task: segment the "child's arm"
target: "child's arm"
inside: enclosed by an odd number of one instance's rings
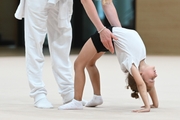
[[[103,9],[106,16],[106,17],[111,25],[112,26],[121,27],[121,23],[120,23],[116,9],[112,1],[113,0],[109,0],[109,2],[105,3],[104,4],[102,0],[102,3]]]
[[[138,90],[142,99],[144,103],[144,108],[137,110],[132,111],[134,112],[149,112],[150,110],[150,106],[148,97],[147,90],[146,86],[137,68],[133,65],[132,64],[131,71],[137,85]]]
[[[159,105],[158,98],[157,96],[155,87],[153,87],[149,92],[150,97],[151,97],[153,105],[152,103],[151,108],[158,108]]]
[[[97,11],[93,2],[91,1],[93,0],[81,0],[81,2],[88,16],[96,28],[98,32],[99,31],[104,27],[104,26],[99,17]]]
[[[112,43],[112,39],[117,39],[117,37],[112,34],[111,31],[105,28],[98,15],[97,11],[93,2],[91,1],[93,0],[81,0],[81,2],[88,16],[96,28],[100,35],[101,41],[106,48],[112,53],[114,53],[114,48]]]

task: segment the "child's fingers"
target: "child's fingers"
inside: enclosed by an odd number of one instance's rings
[[[141,108],[145,108],[145,106],[141,106]]]
[[[143,112],[150,112],[150,109],[140,109],[138,110],[133,110],[132,112],[142,113]]]

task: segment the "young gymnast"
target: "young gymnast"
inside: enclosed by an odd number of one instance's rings
[[[133,112],[149,112],[151,108],[158,108],[158,100],[154,84],[154,80],[157,76],[156,71],[154,66],[151,66],[146,63],[146,50],[143,42],[141,38],[138,33],[134,30],[127,29],[122,27],[118,19],[118,23],[116,20],[116,27],[111,27],[107,28],[119,39],[115,40],[112,40],[119,63],[123,72],[128,73],[128,86],[133,90],[132,97],[137,98],[139,97],[138,94],[139,93],[143,101],[144,105],[141,109],[133,110]],[[85,73],[84,71],[86,67],[89,74],[93,88],[94,92],[94,97],[84,106],[89,107],[94,107],[103,103],[103,100],[101,96],[100,87],[100,78],[98,70],[95,64],[98,59],[108,50],[104,47],[100,39],[100,33],[104,31],[103,29],[97,32],[89,38],[83,47],[74,63],[75,77],[74,91],[75,93],[74,98],[71,102],[66,104],[59,107],[59,109],[64,110],[74,110],[83,109],[82,100],[82,96],[85,83]],[[151,106],[148,97],[148,92],[152,100],[152,104]],[[102,6],[104,7],[107,5],[112,5],[112,1],[109,3]]]

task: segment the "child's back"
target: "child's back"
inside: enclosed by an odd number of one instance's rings
[[[130,69],[133,63],[134,63],[137,68],[138,68],[140,61],[146,58],[146,50],[143,42],[141,38],[138,33],[134,30],[118,27],[113,27],[112,31],[115,36],[118,37],[118,40],[114,40],[114,43],[116,54],[118,58],[119,62],[121,66],[121,68],[124,72],[131,71]]]

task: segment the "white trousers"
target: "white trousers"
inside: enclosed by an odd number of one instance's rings
[[[25,7],[24,17],[25,19],[25,49],[26,63],[28,79],[31,91],[30,92],[30,96],[37,99],[34,100],[37,101],[43,97],[47,94],[47,92],[45,88],[45,85],[42,79],[42,73],[44,61],[43,48],[43,44],[45,39],[46,33],[48,36],[48,42],[51,60],[52,62],[52,67],[53,73],[58,85],[59,89],[59,93],[60,93],[62,97],[64,102],[66,102],[70,100],[74,97],[74,85],[72,75],[72,67],[71,62],[69,58],[70,48],[71,50],[72,34],[72,29],[71,25],[66,27],[60,28],[58,26],[58,21],[59,5],[57,4],[52,7],[53,8],[46,9],[45,7],[47,3],[47,0],[26,0]],[[70,19],[69,17],[69,23],[70,21],[71,17]]]

